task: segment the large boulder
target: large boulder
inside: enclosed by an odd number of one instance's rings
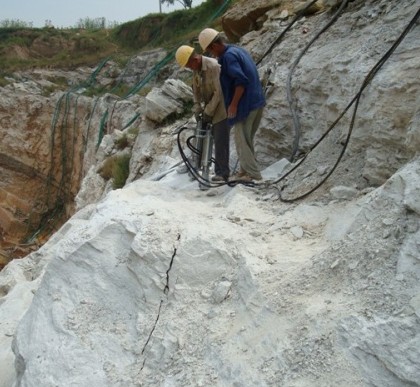
[[[161,88],[155,87],[146,97],[146,117],[152,121],[157,123],[161,123],[172,116],[181,115],[186,112],[188,102],[192,103],[192,92],[191,87],[187,86],[183,81],[175,79],[167,79]]]
[[[324,5],[322,1],[318,1],[309,7],[307,5],[308,2],[302,1],[280,0],[253,0],[239,2],[233,5],[222,17],[222,27],[228,39],[232,42],[238,42],[243,36],[252,31],[261,29],[267,21],[270,23],[274,20],[282,20],[286,19],[290,16],[298,14],[305,16],[311,15],[324,9]]]

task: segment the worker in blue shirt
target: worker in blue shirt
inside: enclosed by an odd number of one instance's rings
[[[206,28],[198,35],[199,43],[204,52],[208,52],[218,59],[221,69],[220,79],[228,117],[229,124],[234,126],[236,147],[240,165],[239,171],[232,179],[249,181],[258,180],[262,178],[255,156],[253,141],[261,120],[265,99],[262,87],[256,66],[249,53],[243,48],[225,43],[219,32],[210,28]]]

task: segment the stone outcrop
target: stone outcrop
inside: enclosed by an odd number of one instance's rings
[[[318,1],[309,7],[306,4],[310,2],[301,1],[279,0],[250,0],[252,1],[241,2],[233,5],[222,17],[222,27],[228,39],[232,42],[237,42],[245,35],[249,32],[262,29],[267,19],[271,19],[283,20],[290,16],[301,14],[305,16],[311,15],[326,9],[325,5],[322,1]]]
[[[359,317],[351,317],[342,322],[339,329],[343,339],[343,343],[348,349],[354,360],[367,376],[370,383],[383,386],[416,385],[420,374],[420,369],[418,363],[409,357],[407,353],[415,354],[420,344],[420,328],[415,317],[382,319],[378,318],[373,320]],[[390,341],[395,344],[389,346]]]
[[[146,97],[146,117],[150,120],[157,123],[162,123],[170,117],[170,116],[175,114],[179,116],[185,115],[186,106],[189,102],[192,106],[192,93],[191,88],[181,81],[174,79],[168,79],[161,87],[152,89],[152,90]]]
[[[416,11],[415,2],[404,4],[395,4],[391,7],[387,2],[367,3],[364,8],[361,2],[351,2],[333,25],[313,43],[301,58],[293,72],[291,66],[305,46],[333,16],[327,12],[300,20],[274,48],[268,57],[262,58],[270,45],[285,26],[283,21],[267,20],[265,29],[245,35],[241,41],[249,50],[257,61],[262,59],[260,67],[261,77],[268,70],[267,106],[257,141],[257,150],[262,164],[267,165],[281,158],[291,156],[294,142],[298,139],[300,153],[305,153],[341,114],[359,90],[368,73],[389,49],[411,20]],[[418,60],[420,48],[415,26],[365,89],[358,107],[355,124],[348,149],[351,154],[359,154],[361,167],[361,180],[367,180],[369,184],[377,185],[382,183],[402,165],[415,155],[419,136],[418,83]],[[348,130],[353,107],[333,129],[331,142],[328,147],[331,153],[340,151]],[[295,130],[287,94],[289,86],[294,110],[299,119],[299,136]],[[346,36],[345,44],[339,37]]]
[[[222,27],[228,39],[233,42],[238,42],[241,37],[249,32],[258,29],[258,22],[261,22],[260,18],[264,16],[266,12],[278,5],[282,1],[276,0],[267,0],[263,1],[255,1],[238,4],[225,13],[222,18]]]
[[[75,384],[135,386],[139,381],[146,385],[267,385],[336,385],[373,386],[418,385],[420,374],[417,359],[419,355],[419,282],[415,266],[399,265],[412,258],[410,250],[399,251],[400,246],[412,243],[419,231],[419,215],[410,210],[417,203],[420,179],[420,160],[416,159],[392,177],[384,186],[350,201],[309,201],[293,206],[262,196],[248,189],[226,188],[213,197],[196,191],[186,175],[168,176],[160,182],[139,180],[120,190],[111,192],[97,205],[91,204],[80,211],[36,253],[8,265],[0,280],[4,300],[0,311],[10,308],[16,296],[26,301],[14,307],[15,315],[20,316],[37,288],[33,300],[18,326],[13,345],[16,361],[16,375],[9,369],[1,373],[20,386],[45,386]],[[8,321],[9,343],[17,321]],[[9,352],[1,364],[12,364]],[[343,228],[343,217],[345,213],[347,225]],[[53,383],[45,379],[47,371]]]
[[[145,79],[148,76],[155,65],[160,62],[166,57],[167,53],[164,49],[154,49],[156,50],[146,51],[132,57],[127,64],[125,68],[125,71],[121,72],[118,78],[118,81],[125,85],[134,86]],[[155,84],[156,78],[151,76],[151,81],[146,84],[149,88],[151,84]],[[155,73],[158,74],[159,81],[162,81],[163,77],[160,70]]]
[[[420,185],[418,81],[420,47],[417,23],[362,93],[355,125],[343,159],[328,180],[313,194],[292,204],[279,200],[305,193],[329,172],[345,142],[350,118],[348,114],[287,180],[273,186],[223,187],[203,192],[187,176],[175,173],[171,167],[180,161],[175,134],[181,126],[195,126],[191,114],[169,123],[163,119],[179,114],[190,99],[189,87],[179,80],[180,71],[167,67],[168,82],[151,90],[146,97],[135,96],[123,101],[110,93],[96,100],[73,92],[68,101],[75,114],[78,156],[73,157],[77,181],[63,179],[62,151],[73,145],[60,126],[56,133],[57,152],[51,153],[50,121],[61,94],[42,95],[39,79],[22,79],[1,90],[0,127],[14,128],[14,132],[0,131],[0,162],[2,169],[0,219],[2,229],[13,230],[25,222],[33,193],[44,189],[46,176],[52,175],[76,201],[68,203],[78,210],[43,246],[22,259],[12,261],[0,272],[0,382],[6,386],[105,385],[130,387],[138,385],[205,386],[219,385],[262,386],[419,386],[420,288]],[[311,148],[356,94],[369,71],[385,53],[417,11],[416,1],[351,1],[337,21],[307,50],[292,75],[291,91],[301,125],[298,147],[299,156]],[[261,75],[267,74],[267,104],[255,146],[267,182],[280,177],[274,166],[290,167],[286,160],[296,139],[286,92],[291,65],[309,40],[330,20],[338,5],[328,0],[329,11],[301,19],[259,65]],[[292,13],[272,8],[260,17],[261,28],[244,34],[239,41],[259,60],[289,21]],[[115,190],[98,173],[105,160],[123,152],[131,154],[129,178],[124,189]],[[128,147],[120,151],[117,144],[126,136]],[[129,129],[132,119],[138,131],[135,136]],[[42,87],[51,86],[45,77]],[[38,208],[48,208],[43,200]]]
[[[2,246],[7,249],[12,245],[19,245],[24,237],[29,236],[29,231],[28,223],[39,224],[40,219],[47,210],[46,202],[47,190],[47,183],[50,171],[50,158],[52,153],[49,149],[50,145],[49,130],[56,98],[47,99],[42,97],[39,89],[30,83],[26,89],[25,84],[10,85],[2,90],[0,100],[1,128],[0,155],[0,166],[2,177],[1,186],[2,190],[1,201],[2,214],[0,223]],[[51,190],[55,189],[51,184]]]
[[[164,70],[170,80],[162,88],[155,86],[148,94],[146,99],[136,96],[120,101],[110,94],[102,99],[90,99],[74,93],[59,102],[64,95],[56,92],[45,98],[42,91],[54,87],[56,81],[65,75],[52,70],[38,71],[19,75],[2,93],[2,150],[0,156],[4,178],[2,188],[10,197],[17,196],[33,209],[31,224],[39,223],[40,218],[53,208],[56,201],[46,204],[45,198],[35,203],[32,192],[45,192],[46,181],[53,181],[52,196],[57,197],[55,190],[69,183],[66,215],[73,213],[72,202],[80,187],[81,179],[90,171],[93,188],[84,183],[84,193],[94,190],[78,201],[78,208],[88,203],[87,197],[100,198],[107,191],[106,184],[93,174],[109,153],[96,156],[100,127],[107,123],[104,135],[123,128],[138,113],[156,124],[136,122],[142,129],[136,143],[165,144],[166,160],[156,155],[157,148],[153,145],[150,149],[135,147],[130,165],[130,181],[146,174],[148,170],[156,170],[175,161],[174,139],[166,143],[160,135],[169,135],[154,129],[163,120],[181,114],[191,97],[189,86],[182,84],[181,79],[188,81],[186,75],[171,65]],[[298,154],[304,154],[339,115],[360,87],[365,76],[396,38],[412,15],[413,5],[390,7],[381,2],[364,7],[358,2],[351,2],[334,25],[318,38],[301,59],[292,74],[291,64],[311,37],[332,17],[331,12],[320,13],[299,20],[267,57],[262,58],[269,46],[291,19],[292,11],[279,18],[279,13],[292,7],[288,2],[265,2],[258,5],[265,16],[260,29],[243,35],[240,41],[260,63],[260,74],[267,79],[267,107],[256,141],[257,156],[262,166],[267,167],[279,159],[291,157],[294,144],[298,142]],[[418,53],[420,49],[415,34],[410,33],[365,90],[360,104],[354,129],[347,151],[359,155],[357,163],[360,171],[358,186],[379,185],[417,152],[419,133],[419,114],[417,96]],[[124,71],[111,62],[95,75],[95,80],[104,87],[120,82],[133,85],[148,74],[149,69],[163,58],[165,51],[155,50],[133,57]],[[27,216],[20,217],[19,206],[14,210],[4,202],[1,228],[20,231],[2,237],[16,244],[28,232]],[[334,152],[341,150],[348,128],[350,118],[347,114],[334,129],[326,149],[330,149],[331,157],[325,152],[325,171],[334,163]],[[90,77],[89,68],[68,73],[68,85],[77,90]],[[299,118],[300,134],[296,134],[286,91],[289,86],[294,103],[294,109]],[[60,102],[61,114],[67,109],[67,121],[63,121],[64,115],[56,115],[56,124],[62,128],[55,131],[54,147],[51,148],[52,119]],[[73,154],[69,163],[75,163],[73,168],[61,166],[64,154]],[[16,189],[11,192],[5,185],[10,178],[16,180]],[[16,136],[16,141],[9,135],[15,127],[26,132]],[[341,175],[344,179],[347,166],[344,160]],[[234,8],[223,17],[237,14]],[[345,32],[347,41],[337,40]],[[250,2],[243,13],[253,9]],[[23,110],[15,110],[16,106],[25,106]],[[347,50],[338,56],[344,45]],[[66,133],[66,137],[60,138],[60,132]],[[341,184],[345,186],[349,183],[342,179]],[[115,122],[107,124],[108,118]]]
[[[117,103],[116,97],[105,97],[98,100],[80,95],[77,91],[59,92],[44,96],[45,85],[42,80],[35,79],[22,82],[16,81],[2,88],[0,99],[0,167],[2,176],[0,202],[1,215],[0,222],[0,242],[4,257],[11,259],[28,253],[27,249],[16,249],[10,246],[26,245],[28,249],[36,248],[74,212],[74,199],[80,187],[81,181],[90,166],[95,163],[95,156],[98,139],[109,130],[122,127],[136,113],[137,105],[132,102]],[[39,235],[36,235],[48,224],[56,224]]]

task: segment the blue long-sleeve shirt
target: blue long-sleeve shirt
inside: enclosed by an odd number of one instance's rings
[[[255,63],[247,51],[240,47],[232,45],[227,45],[225,50],[218,60],[221,67],[221,73],[220,77],[221,85],[225,101],[226,109],[228,108],[233,98],[236,86],[242,86],[245,88],[244,93],[239,101],[236,118],[228,119],[229,125],[245,120],[251,111],[265,106],[265,99],[258,73]]]

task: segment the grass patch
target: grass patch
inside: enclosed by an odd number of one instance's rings
[[[116,189],[124,187],[126,181],[129,175],[129,164],[131,157],[131,155],[125,154],[124,155],[116,157],[115,163],[113,167],[113,188]]]
[[[131,127],[127,130],[128,134],[129,135],[130,135],[134,137],[136,137],[138,135],[139,131],[139,127]]]
[[[5,79],[4,77],[0,76],[0,87],[3,87],[9,84],[10,82]]]
[[[121,154],[112,156],[106,159],[102,166],[98,171],[101,177],[107,180],[112,179],[112,183],[113,189],[123,188],[129,175],[129,163],[132,155],[124,153],[126,154]]]
[[[191,115],[192,113],[192,109],[194,104],[193,101],[187,101],[189,102],[184,102],[183,111],[179,113],[178,112],[174,112],[165,118],[165,120],[161,123],[165,126],[167,126],[173,124],[173,123],[187,115]]]
[[[0,61],[2,64],[2,70],[10,72],[36,67],[41,68],[46,67],[53,68],[72,69],[76,67],[85,65],[92,66],[96,65],[99,61],[118,52],[118,57],[125,58],[131,54],[116,44],[109,30],[85,30],[73,29],[59,30],[52,28],[37,29],[11,28],[0,28]],[[24,49],[24,55],[21,54]]]
[[[115,140],[114,144],[116,149],[121,150],[122,150],[128,147],[129,143],[128,138],[126,133],[123,133],[120,137]]]
[[[180,42],[186,42],[191,43],[196,40],[199,32],[205,27],[216,26],[218,22],[218,18],[216,12],[219,8],[222,2],[215,0],[207,0],[198,6],[190,9],[177,10],[167,14],[151,14],[139,19],[120,25],[113,31],[116,41],[122,46],[137,49],[148,49],[156,47],[162,47],[170,49],[180,44]],[[214,18],[215,22],[211,22]]]
[[[61,29],[52,27],[36,28],[21,25],[5,28],[0,26],[0,60],[2,71],[10,73],[31,68],[59,68],[65,70],[70,70],[82,66],[94,66],[104,59],[109,57],[123,67],[133,55],[138,55],[140,50],[154,49],[159,47],[167,49],[171,52],[181,44],[188,44],[197,45],[197,36],[201,29],[207,27],[220,28],[220,16],[218,12],[225,0],[208,0],[193,8],[174,11],[170,13],[155,13],[111,28],[96,28],[98,24],[103,27],[103,19],[80,20],[93,28],[71,28]],[[124,90],[118,90],[116,94],[123,95]],[[229,4],[233,4],[238,0],[231,0]]]

